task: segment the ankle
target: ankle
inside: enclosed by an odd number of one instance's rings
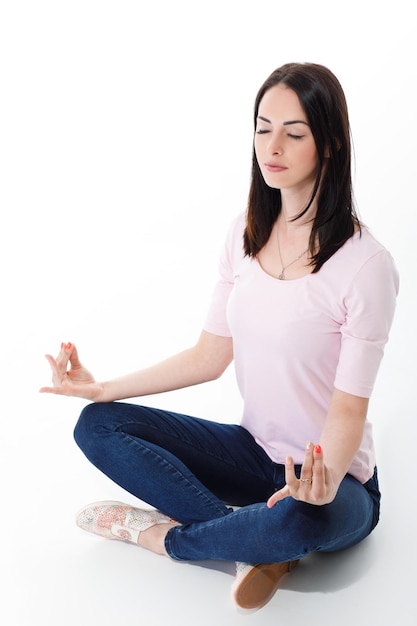
[[[157,524],[140,533],[138,540],[138,545],[153,552],[164,556],[168,556],[165,546],[165,537],[170,529],[178,525],[177,523],[171,523],[167,524]]]

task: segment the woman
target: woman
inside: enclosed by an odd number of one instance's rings
[[[394,314],[399,279],[391,256],[358,220],[352,201],[350,132],[345,98],[339,82],[327,68],[316,64],[287,64],[273,72],[260,89],[255,104],[255,130],[252,177],[247,211],[231,224],[220,266],[220,276],[202,333],[196,345],[154,366],[101,384],[80,363],[75,345],[63,343],[57,359],[47,355],[53,374],[53,385],[40,391],[81,397],[93,401],[81,412],[74,438],[89,460],[124,489],[157,509],[147,512],[123,503],[99,502],[83,508],[76,521],[80,527],[106,537],[130,541],[176,560],[222,559],[237,562],[237,575],[231,591],[238,607],[255,610],[270,600],[281,579],[303,557],[313,551],[329,552],[348,548],[365,538],[378,522],[380,496],[370,423],[367,419],[368,404]],[[222,424],[152,408],[114,401],[168,391],[217,379],[233,360],[244,403],[241,425]]]

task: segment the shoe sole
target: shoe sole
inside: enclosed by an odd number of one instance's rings
[[[292,571],[298,563],[298,560],[290,562],[258,564],[253,568],[239,585],[233,594],[233,598],[236,604],[241,608],[247,610],[260,608],[267,604],[273,596],[278,588],[284,576]]]

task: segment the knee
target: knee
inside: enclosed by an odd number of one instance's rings
[[[99,433],[101,429],[100,427],[103,423],[103,417],[105,413],[104,406],[103,404],[94,403],[86,406],[81,413],[74,429],[74,438],[78,446],[85,452],[88,445],[90,445],[95,436]]]

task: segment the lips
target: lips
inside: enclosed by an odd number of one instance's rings
[[[265,167],[268,171],[273,172],[280,172],[284,171],[289,168],[283,166],[276,163],[268,162],[266,164],[265,162]]]

